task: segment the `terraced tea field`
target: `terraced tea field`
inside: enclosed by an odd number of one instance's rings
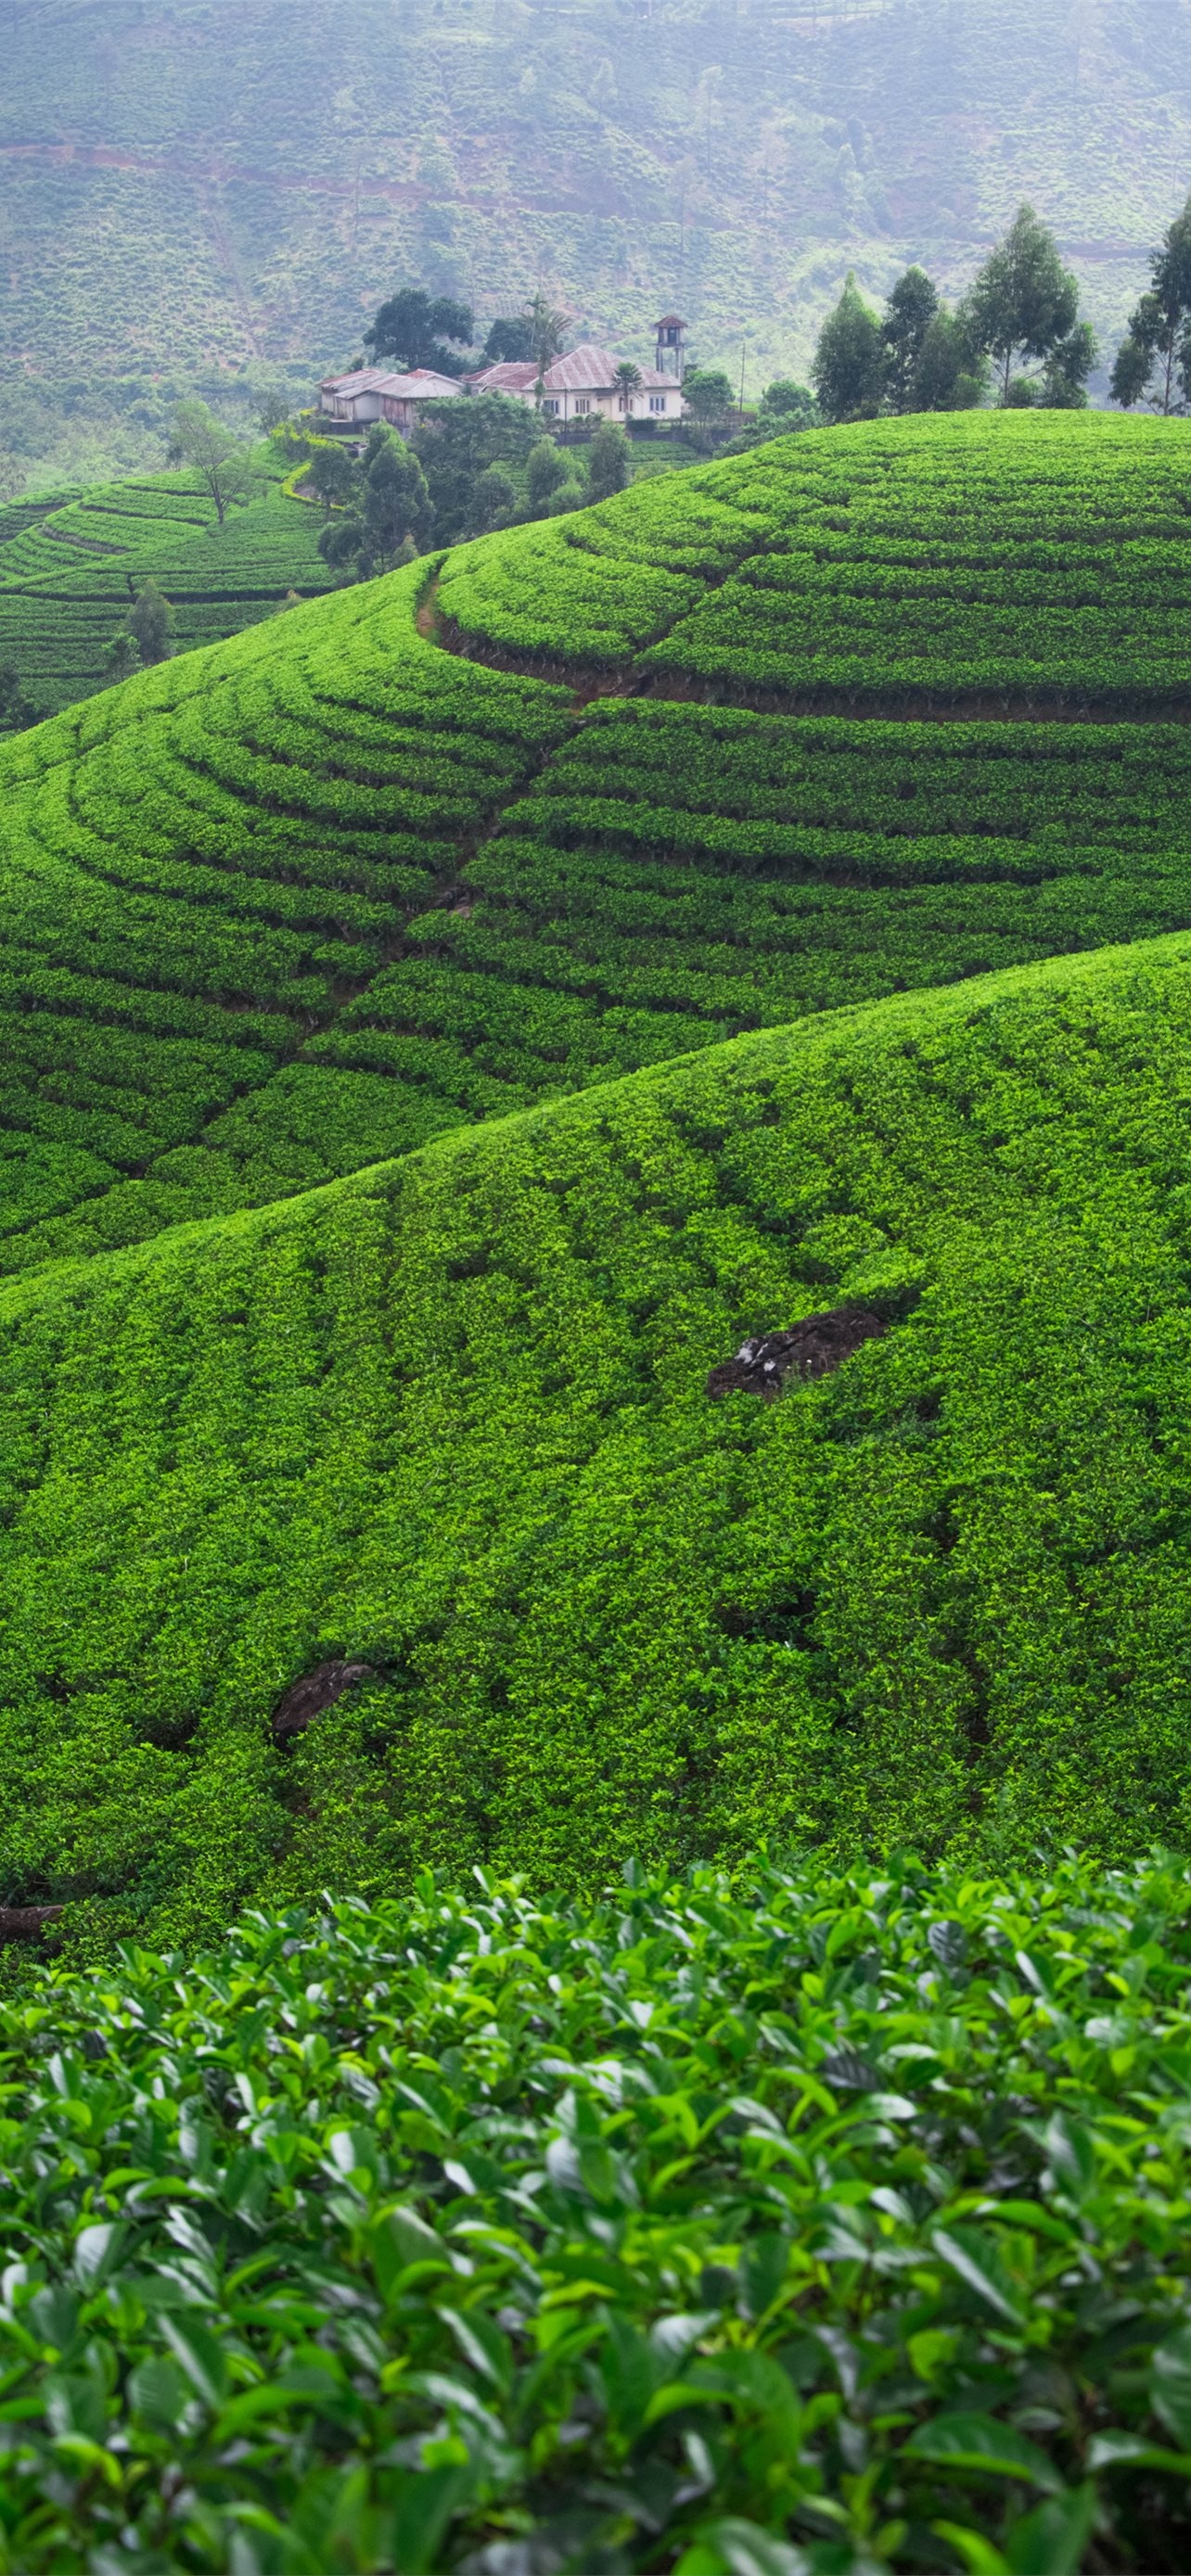
[[[1191,924],[1187,600],[1191,585],[1191,433],[1179,423],[1002,415],[888,424],[782,442],[750,458],[641,487],[601,510],[480,541],[143,677],[13,744],[3,756],[10,877],[0,968],[7,1089],[3,1255],[9,1268],[132,1242],[169,1224],[285,1195],[462,1125],[798,1016]],[[935,583],[969,638],[943,690],[932,642],[911,659],[909,618],[866,647],[864,689],[826,688],[813,623],[729,679],[703,668],[722,617],[730,631],[764,574],[843,559],[858,600],[878,559],[938,557]],[[1093,562],[1148,603],[1133,644],[1072,645]],[[993,688],[979,642],[995,594],[1020,609]]]
[[[558,1876],[808,1834],[841,1852],[899,1837],[986,1854],[1054,1831],[1123,1850],[1181,1832],[1191,1790],[1185,1679],[1188,1142],[1191,910],[1190,430],[1185,424],[1003,414],[818,433],[434,558],[141,674],[6,745],[0,986],[6,1296],[1,1754],[12,1900],[65,1902],[75,1945],[160,1923],[188,1938],[252,1892],[389,1885],[421,1865],[525,1865]],[[707,1384],[742,1344],[822,1315],[861,1318],[844,1362],[766,1404]],[[906,615],[864,625],[863,686],[845,682],[850,629],[904,558]],[[1084,612],[1097,563],[1109,597],[1146,585],[1147,618],[1109,617],[1099,657]],[[943,686],[935,626],[915,624],[930,561],[933,605],[959,635]],[[712,664],[754,600],[755,661]],[[813,583],[837,583],[830,679]]]
[[[1185,2558],[1187,1977],[1191,1762],[1191,667],[1191,425],[1038,415],[901,423],[808,437],[423,562],[177,658],[9,740],[0,752],[0,1718],[5,2396],[0,2554],[36,2576],[125,2563],[192,2576],[321,2576],[331,2557],[391,2576],[598,2563],[612,2576],[826,2576],[827,2569],[1135,2576]],[[14,560],[74,541],[100,581],[125,577],[120,526],[161,514],[133,492],[0,526]],[[181,564],[216,543],[176,484],[168,538]]]
[[[0,509],[0,663],[16,667],[24,696],[36,710],[51,713],[101,687],[106,654],[137,590],[151,577],[172,603],[174,645],[182,651],[234,633],[271,615],[291,591],[301,596],[319,596],[331,583],[317,549],[318,513],[282,493],[277,462],[262,448],[260,489],[219,526],[214,504],[195,476],[184,471],[131,480]]]

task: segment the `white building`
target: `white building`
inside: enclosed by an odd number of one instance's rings
[[[624,426],[631,422],[678,425],[684,405],[679,376],[659,368],[639,368],[637,384],[630,390],[617,383],[617,367],[622,363],[614,354],[593,344],[584,344],[551,362],[542,375],[541,407],[544,424],[560,429],[604,417]],[[465,379],[469,393],[498,393],[520,399],[533,409],[538,399],[538,368],[535,362],[501,362]]]
[[[424,368],[402,374],[371,367],[323,380],[320,386],[320,411],[331,423],[348,428],[365,428],[380,419],[406,434],[415,426],[421,404],[461,395],[463,388],[461,381]]]

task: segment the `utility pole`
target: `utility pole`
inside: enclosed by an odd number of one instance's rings
[[[747,343],[742,340],[739,401],[738,412],[740,429],[743,429],[744,395],[745,356]]]

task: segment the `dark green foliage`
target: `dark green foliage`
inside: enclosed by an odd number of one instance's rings
[[[13,662],[0,663],[0,734],[22,730],[37,721],[37,712],[25,697],[21,685],[19,670]]]
[[[690,424],[699,443],[706,447],[712,447],[718,438],[727,434],[733,401],[733,391],[729,379],[721,370],[693,368],[687,371],[683,383],[683,399]]]
[[[113,638],[105,657],[102,675],[106,685],[115,685],[125,680],[141,667],[141,654],[135,637],[130,631],[120,631]]]
[[[149,667],[168,658],[171,650],[172,617],[170,603],[151,579],[143,584],[128,615],[128,630],[136,645],[141,663]]]
[[[1024,361],[1045,362],[1057,373],[1043,382],[1058,382],[1061,394],[1060,407],[1068,407],[1070,389],[1083,387],[1095,356],[1095,341],[1088,327],[1078,328],[1079,289],[1074,275],[1062,266],[1053,234],[1029,205],[1022,204],[1008,232],[983,266],[963,306],[963,322],[972,348],[993,358],[999,371],[1002,404],[1009,404],[1012,380]]]
[[[930,320],[916,358],[908,409],[925,412],[960,410],[975,407],[986,387],[987,366],[972,355],[963,322],[941,305]]]
[[[509,524],[518,503],[517,487],[508,471],[493,463],[478,476],[473,487],[469,507],[467,529],[468,535],[479,535]]]
[[[879,410],[885,386],[886,355],[880,319],[859,293],[851,270],[838,304],[826,319],[818,336],[811,374],[823,420],[833,424],[870,417]]]
[[[540,427],[524,404],[496,394],[426,406],[414,437],[414,450],[424,471],[433,512],[437,542],[450,543],[466,533],[473,491],[481,475],[494,464],[516,472],[524,467],[540,436]]]
[[[401,370],[429,369],[445,375],[461,375],[465,362],[459,350],[469,347],[475,336],[472,308],[446,296],[430,297],[423,289],[406,287],[382,304],[364,338],[376,362],[392,356]]]
[[[527,362],[535,356],[532,322],[526,312],[515,316],[499,317],[490,324],[481,357],[482,366],[513,362]]]
[[[359,475],[355,457],[345,448],[326,441],[320,441],[313,445],[306,482],[328,516],[334,507],[342,507],[358,497]]]
[[[421,464],[396,431],[378,422],[370,429],[361,461],[360,520],[363,536],[359,569],[365,577],[387,571],[423,549],[430,537],[434,514]]]
[[[602,420],[595,431],[587,449],[588,481],[588,495],[592,503],[607,500],[624,489],[629,477],[630,465],[629,442],[623,430],[610,420]]]
[[[463,2576],[542,2567],[613,2576],[879,2576],[931,2566],[946,2576],[1072,2576],[1085,2563],[1151,2575],[1186,2564],[1191,2387],[1186,2226],[1191,1888],[1184,1865],[1159,1857],[1112,1876],[1064,1860],[1039,1879],[929,1871],[904,1849],[877,1870],[761,1865],[735,1883],[703,1866],[681,1883],[633,1869],[597,1902],[544,1905],[490,1873],[460,1895],[424,1876],[408,1902],[252,1917],[207,1956],[127,1954],[86,1978],[37,1979],[0,2017],[6,2069],[3,2203],[7,2437],[0,2477],[0,2525],[19,2576],[83,2576],[101,2565],[259,2576]]]
[[[542,437],[530,448],[525,465],[526,498],[536,514],[544,509],[552,497],[568,479],[569,460],[552,438]]]
[[[1153,262],[1151,286],[1134,311],[1116,359],[1111,382],[1112,398],[1128,407],[1143,399],[1162,415],[1185,412],[1191,405],[1191,196],[1179,216],[1173,221]]]
[[[885,390],[890,409],[899,414],[922,406],[915,399],[920,366],[930,327],[939,312],[939,293],[921,267],[910,267],[896,283],[887,300],[881,331],[886,350]]]

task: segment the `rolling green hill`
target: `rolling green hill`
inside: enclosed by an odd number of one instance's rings
[[[215,505],[197,476],[180,470],[47,497],[39,505],[21,501],[0,510],[0,663],[16,668],[24,698],[40,713],[52,713],[102,686],[104,658],[137,590],[151,577],[171,602],[174,641],[180,651],[237,632],[271,615],[291,593],[314,597],[332,585],[317,548],[318,513],[282,492],[283,463],[261,447],[259,489],[219,525]]]
[[[579,0],[400,0],[353,0],[333,13],[299,0],[5,0],[0,142],[0,341],[7,364],[0,428],[50,475],[74,475],[88,404],[112,387],[108,434],[126,451],[157,375],[270,362],[346,364],[380,298],[409,277],[473,300],[484,318],[517,307],[541,277],[577,328],[646,360],[656,313],[676,304],[690,319],[698,356],[738,371],[743,339],[751,390],[779,371],[805,372],[816,327],[850,265],[877,292],[913,257],[957,289],[1023,195],[1059,230],[1098,329],[1111,340],[1145,280],[1147,256],[1191,179],[1191,17],[1186,0],[1091,0],[1042,10],[1027,0]]]
[[[181,1222],[309,1187],[441,1132],[808,1012],[1191,924],[1186,704],[1191,583],[1191,431],[1181,424],[1009,413],[817,433],[637,489],[599,510],[485,539],[143,675],[13,742],[0,755],[6,888],[0,935],[6,1186],[0,1200],[4,1268],[117,1246]]]
[[[1179,424],[1039,413],[886,424],[802,437],[421,563],[154,670],[12,741],[3,754],[5,1159],[4,1742],[9,1900],[70,1902],[78,1942],[144,1923],[190,1936],[248,1894],[383,1888],[424,1860],[590,1877],[632,1851],[663,1860],[808,1835],[841,1852],[902,1836],[989,1857],[1055,1832],[1117,1850],[1183,1831],[1191,1777],[1183,1663],[1191,853],[1187,821],[1191,431]],[[767,1403],[705,1387],[742,1341],[839,1308],[868,1318],[846,1364]],[[288,1690],[329,1661],[368,1669],[293,1742],[269,1730]]]

